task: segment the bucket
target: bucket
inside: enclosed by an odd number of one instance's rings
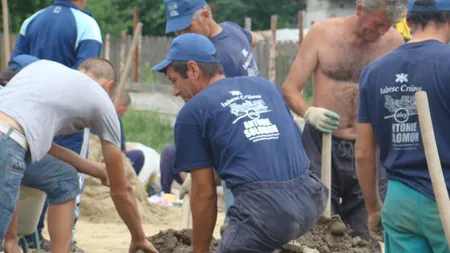
[[[24,186],[21,186],[18,204],[18,235],[29,235],[33,234],[36,230],[46,198],[46,194],[43,192],[37,189]]]

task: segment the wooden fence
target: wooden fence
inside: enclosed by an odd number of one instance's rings
[[[155,84],[153,83],[165,84],[169,84],[169,82],[165,76],[161,74],[152,72],[150,68],[164,59],[171,45],[172,38],[166,37],[143,36],[141,41],[140,62],[140,83]],[[277,43],[276,72],[276,82],[278,85],[282,85],[296,56],[298,48],[298,42]],[[269,61],[270,41],[262,41],[253,51],[260,71],[260,75],[266,78],[269,76]],[[111,37],[110,50],[110,59],[119,71],[121,67],[121,51],[122,39],[119,37]],[[128,52],[132,40],[132,36],[127,36],[127,45],[126,52]],[[14,47],[16,35],[12,33],[11,38],[11,47]],[[0,48],[3,48],[3,36],[0,34]],[[1,51],[0,55],[3,60],[3,51]],[[132,73],[130,73],[130,78],[132,77]],[[2,63],[2,70],[4,67]],[[104,54],[102,51],[102,57]]]

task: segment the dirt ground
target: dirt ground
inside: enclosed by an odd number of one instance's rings
[[[77,222],[75,238],[79,246],[87,252],[91,253],[120,253],[127,252],[130,240],[130,236],[127,228],[120,218],[109,195],[109,188],[102,186],[98,180],[87,177],[84,192],[82,199],[80,220]],[[128,159],[125,158],[125,172],[137,198],[138,204],[145,233],[161,253],[191,253],[191,230],[180,231],[180,222],[182,211],[181,207],[167,207],[149,204],[143,185],[137,178]],[[311,232],[279,250],[278,253],[303,253],[307,252],[316,253],[374,253],[369,243],[357,238],[351,238],[351,232],[342,222],[338,216],[330,219],[323,218],[319,220]],[[102,160],[98,139],[91,137],[90,146],[90,159],[101,162]],[[213,237],[220,240],[220,227],[223,223],[224,218],[223,207],[223,200],[218,200],[219,212]],[[214,241],[211,249],[212,253],[219,241]],[[316,251],[304,251],[305,247],[318,250]],[[44,235],[48,238],[45,230]]]

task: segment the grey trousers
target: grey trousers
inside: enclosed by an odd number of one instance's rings
[[[219,253],[270,253],[291,241],[310,231],[321,215],[324,211],[327,199],[327,192],[325,187],[321,184],[319,179],[308,170],[300,177],[294,180],[278,182],[257,182],[245,184],[232,189],[233,194],[235,197],[234,203],[228,209],[229,224],[216,251]]]

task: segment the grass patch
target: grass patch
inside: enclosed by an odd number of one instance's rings
[[[139,142],[154,149],[158,152],[161,152],[166,143],[174,143],[173,133],[173,129],[171,125],[170,120],[163,116],[157,112],[151,111],[138,111],[131,108],[128,112],[122,119],[123,123],[123,127],[126,135],[126,141],[133,142]]]

